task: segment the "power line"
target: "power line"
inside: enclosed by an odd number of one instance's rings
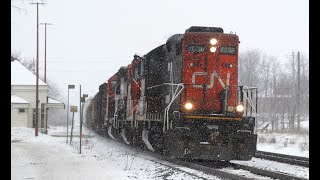
[[[114,71],[112,70],[98,70],[94,69],[88,70],[90,69],[82,70],[51,70],[50,68],[50,72],[103,72]]]
[[[19,10],[19,11],[23,10],[23,11],[27,12],[29,11],[24,8],[23,8],[13,5],[10,6]]]
[[[47,58],[56,59],[98,59],[113,58],[133,58],[133,56],[93,56],[89,57],[49,57]]]
[[[114,63],[115,60],[110,61],[112,60],[104,62],[94,61],[90,61],[86,62],[86,64],[89,63],[87,64],[98,63],[98,64],[105,63]],[[74,62],[68,61],[70,62],[66,61],[51,61],[48,63],[59,63],[68,64],[73,63],[71,64],[75,63],[79,63],[77,62],[76,62],[72,61]],[[129,60],[128,63],[131,63]]]

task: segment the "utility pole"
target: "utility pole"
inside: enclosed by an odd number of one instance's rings
[[[74,115],[74,112],[77,112],[77,106],[72,106],[71,105],[70,110],[73,114],[72,117],[72,125],[71,132],[70,141],[70,145],[72,145],[73,130]]]
[[[300,52],[298,51],[297,59],[298,73],[298,79],[297,77],[298,81],[297,94],[298,108],[297,119],[298,117],[297,122],[297,129],[299,133],[300,131]]]
[[[81,130],[82,132],[81,125],[81,114],[82,116],[81,111],[82,113],[81,105],[82,101],[81,94],[81,85],[79,85],[80,89],[80,95],[79,93],[80,99],[79,97],[80,103],[79,105],[80,109],[79,107],[80,112],[80,114],[79,112],[80,118],[79,117],[80,120],[80,148],[81,146]],[[80,149],[80,155],[81,153],[81,147]]]
[[[68,125],[69,111],[69,89],[74,89],[75,87],[75,85],[68,85],[68,97],[67,112],[67,139],[66,143],[68,144]]]
[[[46,44],[46,39],[47,25],[53,25],[50,23],[40,23],[41,25],[45,25],[45,50],[44,57],[45,61],[44,64],[45,62],[44,69],[44,82],[47,83],[46,80],[46,46],[47,42]],[[48,117],[48,109],[46,106],[45,110],[46,108],[46,131],[45,131],[47,135],[47,131]],[[48,95],[47,98],[46,104],[48,104]]]
[[[292,96],[295,97],[296,93],[296,89],[295,76],[295,61],[294,52],[292,52]],[[292,114],[290,120],[289,125],[290,123],[290,130],[293,131],[294,131],[294,125],[296,110],[296,103],[294,99],[295,98],[292,98],[293,100],[292,106],[293,106]]]
[[[40,24],[45,26],[45,50],[44,57],[45,61],[44,64],[45,62],[44,69],[44,81],[46,84],[46,46],[47,42],[46,44],[46,39],[47,25],[54,25],[51,23],[40,23]]]
[[[81,150],[82,136],[82,130],[83,116],[83,104],[81,106],[81,110],[80,114],[81,112],[80,117],[81,115],[80,120],[80,153],[81,155]],[[85,102],[85,98],[88,97],[88,94],[83,94],[82,98],[81,96],[80,99],[80,103],[83,103]]]
[[[37,41],[36,52],[37,50],[36,55],[37,60],[36,69],[36,103],[35,101],[36,105],[35,118],[36,118],[35,131],[35,136],[38,136],[38,106],[39,102],[38,91],[38,87],[39,71],[39,49],[38,51],[39,47],[39,19],[38,6],[39,4],[43,4],[45,3],[40,3],[36,2],[38,3],[29,3],[32,4],[36,4],[37,6]]]

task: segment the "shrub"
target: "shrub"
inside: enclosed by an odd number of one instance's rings
[[[289,143],[292,144],[296,144],[296,140],[294,139],[290,139]]]
[[[272,144],[276,143],[276,138],[274,137],[272,137],[269,142],[270,143],[274,143]]]
[[[266,142],[266,138],[263,136],[258,136],[258,142],[261,143],[265,143]]]
[[[307,142],[301,142],[300,144],[299,142],[299,147],[301,151],[304,151],[309,150],[309,146]]]

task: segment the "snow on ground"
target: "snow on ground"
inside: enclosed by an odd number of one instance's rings
[[[49,136],[39,132],[38,137],[35,137],[34,129],[28,128],[11,128],[11,179],[15,180],[26,179],[75,179],[79,180],[92,179],[106,179],[114,180],[137,179],[141,180],[158,179],[186,180],[197,179],[221,179],[216,177],[197,171],[164,162],[140,152],[135,149],[120,143],[107,139],[101,137],[91,132],[85,128],[83,129],[84,135],[94,135],[83,139],[82,144],[82,154],[79,154],[79,137],[73,137],[72,146],[66,143],[66,137],[55,137],[50,135],[66,134],[66,127],[55,127],[49,129]],[[79,134],[79,128],[75,128],[74,135]]]
[[[261,133],[259,134],[258,135],[258,139],[257,150],[277,153],[290,155],[306,157],[309,157],[309,134],[302,134],[296,135],[298,134],[282,133]]]
[[[218,178],[198,171],[164,162],[126,145],[100,136],[83,127],[82,154],[79,154],[79,125],[76,124],[73,132],[74,136],[72,145],[66,143],[66,127],[60,126],[50,126],[48,130],[49,136],[39,132],[39,136],[35,137],[34,129],[28,128],[11,128],[11,175],[13,180],[17,179],[102,179],[143,179],[175,179],[219,179]],[[258,135],[258,150],[309,157],[309,138],[308,134],[304,135],[284,134],[277,133],[269,134],[265,133]],[[244,164],[249,163],[255,166],[274,168],[279,172],[283,164],[276,165],[254,158],[253,161],[247,162],[236,161]],[[298,176],[308,178],[309,174],[308,169],[289,165],[285,165],[287,168],[287,172],[295,172]],[[72,128],[69,127],[69,135]]]

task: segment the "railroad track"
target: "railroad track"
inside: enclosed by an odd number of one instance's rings
[[[188,161],[177,159],[172,159],[168,157],[147,151],[142,151],[144,153],[162,160],[178,165],[206,173],[215,176],[219,177],[223,179],[238,180],[251,180],[269,178],[273,179],[290,180],[307,180],[307,178],[297,177],[293,175],[280,172],[276,172],[255,167],[252,166],[242,165],[234,163],[219,161],[203,161],[194,160]],[[238,170],[245,170],[247,175],[242,175],[235,171]],[[169,167],[174,168],[172,165]],[[232,169],[234,170],[230,170],[230,166]]]
[[[244,170],[249,172],[255,175],[259,175],[263,177],[269,177],[273,179],[290,180],[307,180],[306,178],[300,177],[296,177],[296,176],[280,172],[277,172],[263,169],[251,166],[237,164],[235,163],[225,162],[221,162],[217,164],[217,161],[198,161],[193,163],[201,165],[203,166],[212,168],[216,170],[222,171],[226,173],[230,173],[223,170],[225,169],[223,168],[231,167],[235,169],[236,170]],[[251,179],[258,179],[260,178],[240,177],[236,177],[241,175],[232,176],[227,174],[219,174],[221,178],[234,179],[246,179],[244,180]]]
[[[166,156],[160,155],[147,150],[146,149],[138,148],[141,154],[145,154],[163,161],[162,162],[155,160],[150,160],[156,163],[158,163],[179,171],[185,171],[186,173],[199,179],[208,179],[203,177],[198,177],[197,175],[180,168],[176,165],[178,165],[199,171],[201,171],[207,174],[219,177],[223,179],[238,180],[249,180],[264,179],[268,178],[272,179],[291,180],[307,180],[307,178],[301,177],[297,177],[293,175],[282,172],[277,172],[270,170],[266,170],[256,167],[227,162],[219,161],[196,161],[198,160],[187,161],[179,159],[172,159]],[[262,153],[275,156],[279,154],[266,152]],[[300,160],[305,158],[296,157],[295,160]],[[236,170],[245,171],[245,174],[238,173],[240,172]],[[288,159],[293,156],[283,155]],[[127,147],[135,150],[137,149],[129,146]],[[257,151],[257,154],[262,154],[261,151]],[[288,161],[280,161],[286,163]],[[170,163],[164,163],[168,161]]]
[[[281,154],[274,153],[262,151],[257,151],[255,155],[256,158],[268,159],[269,160],[286,163],[289,164],[302,166],[307,167],[309,167],[309,158],[303,157],[294,156]]]

